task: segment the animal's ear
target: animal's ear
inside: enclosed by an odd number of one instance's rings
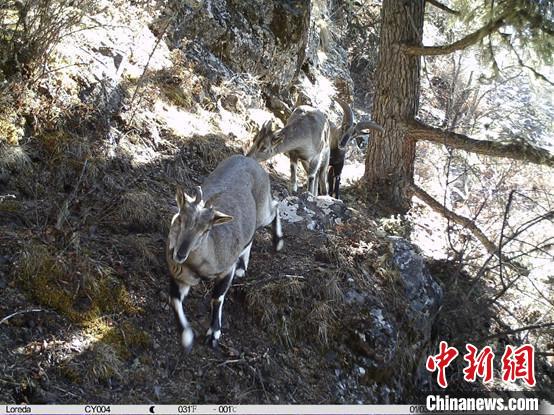
[[[223,213],[215,209],[214,213],[214,217],[212,221],[213,226],[219,225],[230,222],[230,221],[234,220],[234,217]]]
[[[176,196],[175,196],[177,204],[180,210],[185,206],[186,206],[187,200],[187,196],[183,190],[181,186],[178,185],[176,189]]]

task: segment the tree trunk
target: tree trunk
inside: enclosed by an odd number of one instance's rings
[[[407,55],[401,52],[403,44],[420,46],[423,32],[424,10],[425,0],[384,0],[381,9],[381,28],[379,54],[376,79],[376,93],[373,105],[373,120],[385,128],[385,133],[376,133],[373,140],[370,140],[367,151],[364,181],[368,190],[402,213],[410,208],[410,187],[413,181],[415,150],[415,141],[406,135],[408,123],[416,117],[419,103],[420,69],[420,57]]]

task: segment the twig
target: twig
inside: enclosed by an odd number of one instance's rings
[[[227,360],[218,364],[217,367],[225,366],[229,364],[236,363],[244,363],[247,361],[244,359],[230,359],[232,360]]]
[[[158,38],[153,48],[150,53],[146,63],[143,69],[143,71],[140,77],[134,92],[129,103],[129,107],[134,108],[130,118],[128,124],[131,125],[135,115],[137,109],[142,99],[142,95],[139,99],[136,106],[133,107],[133,103],[136,96],[138,92],[142,85],[143,80],[150,63],[152,57],[170,25],[174,21],[175,15],[169,19],[166,24]]]
[[[504,288],[505,284],[503,276],[502,259],[503,257],[502,252],[504,232],[507,222],[509,212],[512,203],[515,190],[512,190],[509,194],[508,200],[504,212],[503,221],[500,234],[498,246],[498,250],[499,266],[500,280]]]
[[[1,320],[0,319],[0,324],[4,323],[5,322],[15,316],[26,313],[37,312],[51,312],[50,310],[38,309],[31,309],[29,310],[22,310],[11,314],[5,317]]]
[[[498,255],[499,250],[495,245],[471,219],[460,215],[448,209],[426,192],[415,184],[411,184],[411,189],[415,196],[416,196],[428,205],[433,210],[442,214],[470,231],[481,243],[490,254]],[[503,259],[514,271],[527,276],[530,272],[522,266],[513,262],[508,258],[504,257]]]
[[[487,336],[479,339],[474,342],[478,343],[481,343],[487,340],[488,340],[506,335],[513,334],[524,331],[545,328],[550,327],[554,327],[554,322],[549,322],[551,323],[546,323],[534,325],[531,325],[519,328],[498,333]]]

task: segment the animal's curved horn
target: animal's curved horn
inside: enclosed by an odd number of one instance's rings
[[[200,186],[196,186],[195,189],[195,199],[194,203],[197,204],[198,204],[201,202],[202,198],[202,190]]]
[[[373,129],[382,132],[384,132],[384,128],[378,124],[372,121],[362,121],[358,123],[357,123],[355,127],[355,132],[360,132],[364,130]]]
[[[348,132],[353,126],[354,121],[354,117],[353,112],[350,106],[339,98],[335,98],[335,100],[341,107],[343,112],[343,116],[341,128],[341,133],[344,134]]]

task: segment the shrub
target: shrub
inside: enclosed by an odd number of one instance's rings
[[[80,23],[84,15],[91,10],[96,0],[0,0],[0,71],[0,79],[9,78],[18,73],[28,76],[32,75],[35,70],[46,62],[61,38],[70,33],[76,25]]]

